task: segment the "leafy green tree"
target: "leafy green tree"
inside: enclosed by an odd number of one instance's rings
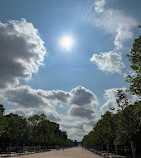
[[[1,103],[0,106],[0,137],[5,130],[3,129],[5,129],[5,125],[6,123],[4,115],[3,116],[5,108],[4,107]]]
[[[135,75],[130,76],[132,75],[127,76],[127,83],[128,81],[131,85],[130,86],[130,91],[134,94],[141,96],[141,36],[140,34],[139,38],[135,39],[133,44],[133,48],[131,50],[130,54],[127,55],[128,58],[131,63],[131,65],[130,66],[135,73]],[[138,27],[141,28],[141,26]]]
[[[122,91],[124,90],[117,90],[117,95],[118,99],[116,99],[116,101],[118,105],[118,109],[117,110],[119,111],[122,110],[120,111],[124,110],[128,105],[129,107],[129,101],[125,93],[125,92]]]
[[[67,134],[65,131],[61,131],[59,128],[59,124],[52,122],[48,120],[47,119],[45,114],[38,115],[34,115],[30,117],[27,119],[22,116],[20,116],[16,114],[11,113],[7,115],[3,115],[4,111],[4,109],[3,105],[1,105],[0,122],[0,148],[5,151],[7,148],[12,149],[12,148],[17,150],[22,149],[26,146],[27,146],[33,149],[45,148],[58,146],[73,146],[73,144],[72,140],[67,139]]]
[[[110,144],[112,145],[115,137],[114,133],[115,129],[114,118],[114,116],[111,112],[107,111],[102,117],[101,123],[103,126],[103,134],[105,142],[103,143],[111,145]]]
[[[98,121],[91,132],[83,138],[82,144],[85,146],[90,147],[94,147],[100,150],[101,148],[101,150],[105,149],[106,151],[108,145],[108,147],[113,147],[114,142],[115,138],[115,129],[116,131],[115,118],[114,120],[115,115],[112,113],[108,111],[103,115],[102,115],[100,120],[98,120]]]
[[[24,144],[25,140],[25,136],[24,138],[26,131],[25,132],[27,124],[27,123],[26,119],[21,116],[20,116],[16,114],[11,114],[13,113],[9,114],[5,116],[4,117],[5,122],[4,131],[1,135],[1,141],[3,142],[2,145],[4,147],[9,147],[11,146],[16,147],[22,145],[20,144]],[[21,142],[22,140],[22,143]]]
[[[4,114],[5,109],[3,105],[1,103],[0,105],[0,114]]]
[[[0,136],[5,132],[5,128],[6,124],[5,116],[1,114],[0,115]]]
[[[42,120],[41,118],[40,120],[40,115],[35,114],[35,115],[32,116],[28,118],[29,123],[33,126],[38,126],[38,125]]]
[[[34,115],[28,118],[28,121],[31,126],[32,131],[31,135],[31,139],[32,145],[36,146],[38,145],[42,147],[42,148],[49,147],[57,145],[62,146],[67,146],[67,145],[72,143],[69,142],[71,141],[67,141],[67,133],[65,131],[61,131],[59,128],[59,124],[50,121],[45,118],[47,117],[43,114],[39,115]],[[68,144],[67,143],[68,142]]]

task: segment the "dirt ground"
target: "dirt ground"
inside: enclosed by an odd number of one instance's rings
[[[100,158],[100,157],[89,151],[81,148],[82,147],[75,147],[77,148],[72,148],[63,150],[59,150],[51,151],[43,153],[33,154],[21,156],[16,156],[16,158]]]

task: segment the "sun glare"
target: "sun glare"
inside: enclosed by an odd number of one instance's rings
[[[70,50],[73,46],[73,40],[71,36],[64,36],[60,41],[60,43],[63,48],[67,50]]]

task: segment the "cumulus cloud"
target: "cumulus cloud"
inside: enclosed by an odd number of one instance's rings
[[[96,110],[89,107],[82,107],[73,105],[73,107],[72,105],[69,111],[70,114],[74,116],[81,117],[81,118],[94,119],[96,116],[95,111]]]
[[[98,105],[98,102],[96,96],[89,90],[83,87],[78,87],[74,88],[71,92],[71,96],[70,101],[71,106],[69,110],[69,114],[73,115],[72,116],[84,118],[91,119],[95,119],[96,115],[96,109]]]
[[[69,138],[76,140],[81,141],[84,135],[88,134],[93,128],[93,127],[97,120],[96,119],[90,120],[84,118],[82,119],[71,116],[67,116],[60,118],[62,119],[61,123],[60,121],[61,129],[67,131]]]
[[[123,90],[123,91],[126,95],[129,100],[129,101],[131,104],[141,99],[141,98],[137,97],[139,96],[128,94],[130,93],[126,92],[126,88],[115,88],[106,90],[105,91],[104,97],[106,101],[105,102],[101,107],[100,109],[103,114],[104,112],[109,110],[111,108],[115,108],[115,112],[117,110],[117,106],[116,99],[118,99],[117,94],[117,90]]]
[[[1,45],[0,50],[0,75],[1,73],[0,82],[0,88],[4,88],[11,87],[18,84],[20,79],[27,80],[29,80],[32,76],[32,74],[37,72],[39,67],[42,63],[44,58],[45,53],[46,55],[46,50],[44,46],[44,43],[39,36],[38,30],[34,27],[32,23],[27,22],[25,19],[21,19],[20,21],[14,20],[7,22],[9,23],[4,23],[0,22],[0,41]]]
[[[117,30],[117,35],[116,35],[114,43],[116,47],[118,50],[123,48],[123,43],[127,40],[132,39],[133,35],[132,30],[131,32],[132,27],[127,25],[119,25],[118,29]]]
[[[123,62],[122,63],[122,58],[121,54],[120,54],[116,52],[111,51],[109,52],[101,53],[100,55],[96,54],[92,54],[94,55],[90,58],[90,61],[95,62],[100,70],[107,72],[114,73],[121,73],[123,68],[125,68],[125,66]]]
[[[41,107],[37,108],[28,108],[20,107],[22,108],[12,109],[14,110],[9,110],[8,113],[15,113],[22,116],[27,117],[33,116],[35,114],[39,114],[39,115],[43,113],[46,115],[49,120],[54,121],[61,121],[61,117],[59,115],[56,111],[52,109],[42,108]]]
[[[63,103],[67,103],[69,98],[70,98],[70,94],[71,93],[60,90],[57,90],[55,91],[56,90],[50,91],[49,90],[47,97],[49,99],[55,101],[53,102],[57,102],[55,103],[61,106],[62,106]]]
[[[71,96],[70,103],[75,105],[82,106],[86,106],[90,104],[93,105],[91,104],[95,105],[98,104],[97,99],[93,92],[92,92],[89,90],[85,88],[80,86],[81,87],[77,87],[71,90],[73,91],[70,92]]]
[[[35,114],[35,108],[26,108],[20,107],[22,108],[11,109],[7,111],[7,114],[11,113],[15,113],[22,116],[27,117],[29,117]]]
[[[100,0],[95,3],[95,12],[92,13],[88,18],[89,21],[94,25],[103,29],[107,32],[115,36],[114,44],[115,44],[117,50],[122,49],[123,47],[124,42],[125,42],[128,40],[133,38],[133,33],[132,31],[134,27],[137,27],[137,22],[135,18],[129,15],[127,15],[123,12],[120,10],[115,10],[111,8],[109,9],[105,9],[104,7],[107,1],[105,0]]]
[[[46,106],[50,106],[53,104],[55,107],[56,102],[60,104],[71,104],[79,106],[87,106],[91,105],[91,107],[93,107],[98,104],[97,98],[96,97],[90,90],[86,89],[83,87],[77,87],[73,89],[69,92],[61,91],[63,90],[58,90],[48,91],[40,89],[34,89],[29,86],[23,86],[25,85],[13,88],[11,88],[7,89],[0,92],[0,98],[3,100],[16,105],[20,105],[26,108],[35,107]]]
[[[11,112],[16,113],[27,117],[31,116],[34,114],[38,114],[45,113],[47,116],[47,118],[53,121],[60,121],[61,119],[59,115],[56,111],[54,107],[54,106],[56,102],[54,100],[49,99],[48,100],[48,96],[50,96],[51,91],[45,91],[38,89],[32,89],[31,87],[27,86],[19,86],[21,87],[12,88],[8,90],[3,91],[0,95],[1,100],[3,100],[9,103],[14,105],[18,105],[22,107],[12,110],[8,111]],[[54,105],[53,102],[53,101],[54,101]],[[59,103],[59,100],[58,101]]]
[[[72,128],[68,129],[68,133],[67,131],[69,138],[71,138],[72,140],[72,137],[74,141],[75,140],[82,141],[82,137],[83,139],[84,135],[86,135],[94,128],[87,126],[85,126],[81,129],[80,130],[78,125],[78,128]]]
[[[68,102],[67,99],[68,99],[70,95],[69,92],[66,92],[61,90],[51,91],[47,91],[39,89],[34,89],[29,86],[18,86],[20,87],[12,88],[11,88],[7,90],[3,91],[0,93],[0,97],[1,99],[6,101],[12,104],[16,105],[20,105],[26,108],[28,108],[33,107],[33,108],[42,106],[47,107],[54,105],[60,105]]]
[[[27,108],[34,107],[32,108],[43,106],[50,106],[50,104],[48,100],[44,97],[43,96],[38,94],[38,92],[40,92],[40,90],[32,89],[31,87],[27,86],[18,86],[20,87],[13,88],[6,90],[0,94],[0,98],[1,98],[6,101],[12,104],[16,105],[20,105],[26,108]],[[47,92],[45,91],[44,91],[45,94]],[[43,91],[41,89],[42,93]]]
[[[0,93],[0,98],[5,101],[14,105],[19,105],[25,108],[38,108],[42,107],[42,108],[46,107],[50,108],[51,107],[55,107],[57,103],[57,105],[69,104],[70,106],[73,105],[73,107],[71,107],[72,114],[80,116],[81,113],[89,118],[94,112],[94,110],[90,108],[94,108],[98,103],[96,96],[89,90],[88,90],[83,87],[77,87],[71,90],[71,92],[66,92],[61,90],[47,91],[39,89],[32,89],[31,87],[27,86],[20,86],[18,87],[9,89],[4,91]],[[74,113],[75,107],[77,111],[77,113]]]
[[[56,121],[54,122],[59,121],[61,121],[61,118],[56,111],[53,111],[49,113],[44,113],[46,114],[48,119],[52,121]]]

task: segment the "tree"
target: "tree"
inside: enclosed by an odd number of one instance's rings
[[[0,106],[0,137],[1,135],[4,131],[5,125],[6,121],[5,123],[5,118],[3,114],[4,114],[5,107],[4,109],[4,107],[1,103]]]
[[[0,136],[4,133],[5,129],[5,125],[6,123],[4,115],[0,114]]]
[[[61,131],[59,128],[59,124],[52,122],[48,120],[47,119],[45,114],[37,115],[37,114],[32,116],[27,119],[24,117],[17,114],[15,114],[11,113],[7,115],[3,115],[4,111],[5,108],[0,103],[0,148],[4,151],[11,150],[11,149],[16,151],[19,150],[24,149],[25,147],[29,149],[30,146],[33,150],[33,148],[36,150],[43,148],[54,147],[59,145],[64,147],[69,146],[73,146],[73,142],[67,138],[67,134],[65,131]]]
[[[10,145],[15,146],[19,146],[21,144],[21,140],[23,145],[25,141],[25,137],[24,136],[26,132],[27,122],[25,118],[16,114],[13,114],[11,113],[5,116],[6,120],[6,122],[5,133],[3,134],[7,135],[7,138],[6,138]]]
[[[131,65],[130,66],[135,73],[135,75],[131,75],[133,76],[129,75],[127,77],[127,83],[128,81],[131,85],[130,86],[130,91],[134,94],[141,96],[141,36],[140,34],[139,38],[135,39],[133,44],[133,48],[131,50],[130,54],[127,55],[128,58],[131,63]],[[141,25],[139,25],[139,28],[141,28]]]
[[[122,91],[124,90],[117,90],[117,95],[118,99],[116,99],[116,101],[118,105],[118,111],[123,110],[128,106],[129,106],[129,101],[125,93],[125,92]]]
[[[3,105],[1,103],[0,105],[0,114],[4,114],[5,109]]]

